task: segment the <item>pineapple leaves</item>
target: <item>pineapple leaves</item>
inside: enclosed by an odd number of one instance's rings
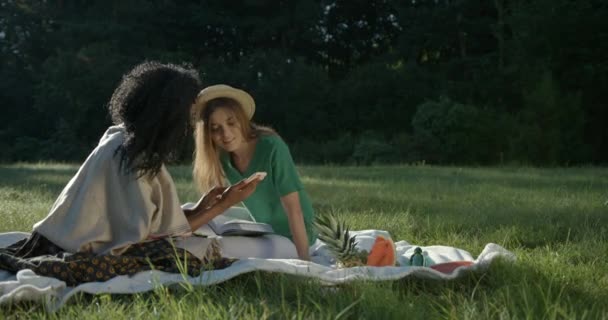
[[[326,244],[328,249],[336,258],[341,265],[357,265],[362,264],[361,256],[356,247],[357,243],[356,236],[350,236],[350,229],[344,221],[339,221],[337,217],[334,214],[329,213],[325,214],[320,214],[316,215],[313,225],[318,234],[318,238]]]

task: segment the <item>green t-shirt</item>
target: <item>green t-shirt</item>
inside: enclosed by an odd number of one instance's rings
[[[220,158],[223,169],[229,182],[233,184],[259,171],[267,172],[267,176],[257,186],[256,191],[243,202],[257,221],[270,224],[276,233],[292,239],[287,216],[280,200],[281,197],[293,192],[298,192],[309,244],[312,244],[315,238],[312,225],[314,212],[309,198],[303,187],[288,147],[278,135],[260,135],[258,139],[253,156],[246,171],[242,173],[234,167],[227,153],[223,153]]]

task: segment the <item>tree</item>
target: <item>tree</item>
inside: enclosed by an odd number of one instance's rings
[[[392,47],[397,35],[401,30],[392,1],[382,0],[365,1],[361,0],[322,1],[323,13],[321,22],[317,25],[318,35],[317,41],[319,45],[318,60],[327,67],[330,76],[340,78],[353,68],[369,61],[374,57],[382,54]]]

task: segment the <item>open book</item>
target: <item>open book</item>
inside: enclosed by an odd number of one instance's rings
[[[219,236],[256,236],[275,233],[269,224],[257,222],[255,220],[246,207],[233,207],[216,217],[207,224],[194,231],[194,234],[210,237]],[[187,203],[182,206],[182,208],[192,208],[195,204],[191,203]]]

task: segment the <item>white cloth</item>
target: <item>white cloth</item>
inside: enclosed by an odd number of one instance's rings
[[[191,230],[180,204],[173,180],[164,166],[154,178],[142,177],[137,179],[135,174],[124,175],[120,167],[120,158],[116,150],[124,140],[125,131],[123,126],[113,126],[107,130],[95,148],[60,194],[46,218],[34,225],[34,230],[65,250],[69,252],[85,251],[97,253],[119,254],[125,251],[130,244],[136,243],[151,237],[161,237],[167,235],[189,235]]]
[[[494,259],[502,257],[508,260],[514,260],[515,256],[507,250],[496,244],[488,243],[476,259],[467,251],[449,246],[421,246],[436,263],[465,260],[473,262],[472,266],[460,267],[447,274],[425,267],[402,266],[398,267],[358,267],[338,269],[332,264],[333,258],[328,255],[324,244],[318,240],[311,248],[312,263],[295,259],[270,259],[250,258],[237,261],[228,268],[203,272],[200,276],[192,277],[158,271],[145,271],[132,276],[119,276],[104,282],[94,282],[82,284],[75,287],[67,287],[64,281],[36,275],[29,269],[22,270],[15,274],[0,270],[0,305],[22,301],[40,301],[50,311],[57,310],[76,293],[81,292],[94,294],[101,293],[138,293],[152,290],[159,285],[166,286],[186,282],[196,285],[211,285],[226,281],[239,275],[254,271],[276,272],[319,279],[326,284],[337,284],[362,279],[376,281],[395,280],[410,276],[422,278],[447,280],[456,278],[468,272],[485,270]],[[387,236],[386,231],[372,230],[356,231],[359,248],[368,250],[377,235]],[[395,242],[399,262],[405,261],[416,246],[404,241]],[[0,233],[0,247],[5,247],[30,235],[26,233]]]
[[[240,259],[249,257],[283,259],[294,259],[298,258],[297,251],[292,241],[286,237],[275,234],[270,234],[262,236],[251,237],[239,236],[217,236],[209,226],[205,225],[197,230],[199,234],[203,234],[215,238],[224,257],[236,258]],[[202,260],[212,239],[197,236],[186,237],[176,241],[176,246],[187,250]],[[246,208],[242,207],[233,206],[221,214],[230,218],[256,222],[254,218]],[[195,203],[187,203],[182,205],[182,208],[194,208]]]
[[[222,256],[242,259],[252,257],[266,259],[298,259],[297,251],[294,245],[289,238],[273,234],[256,237],[244,237],[240,236],[218,237]]]
[[[289,238],[274,234],[267,235],[252,237],[236,236],[205,238],[197,236],[186,237],[176,242],[176,246],[187,250],[200,259],[203,259],[209,246],[214,239],[216,240],[223,257],[235,258],[240,259],[252,257],[267,259],[298,259],[297,251],[294,245]]]

